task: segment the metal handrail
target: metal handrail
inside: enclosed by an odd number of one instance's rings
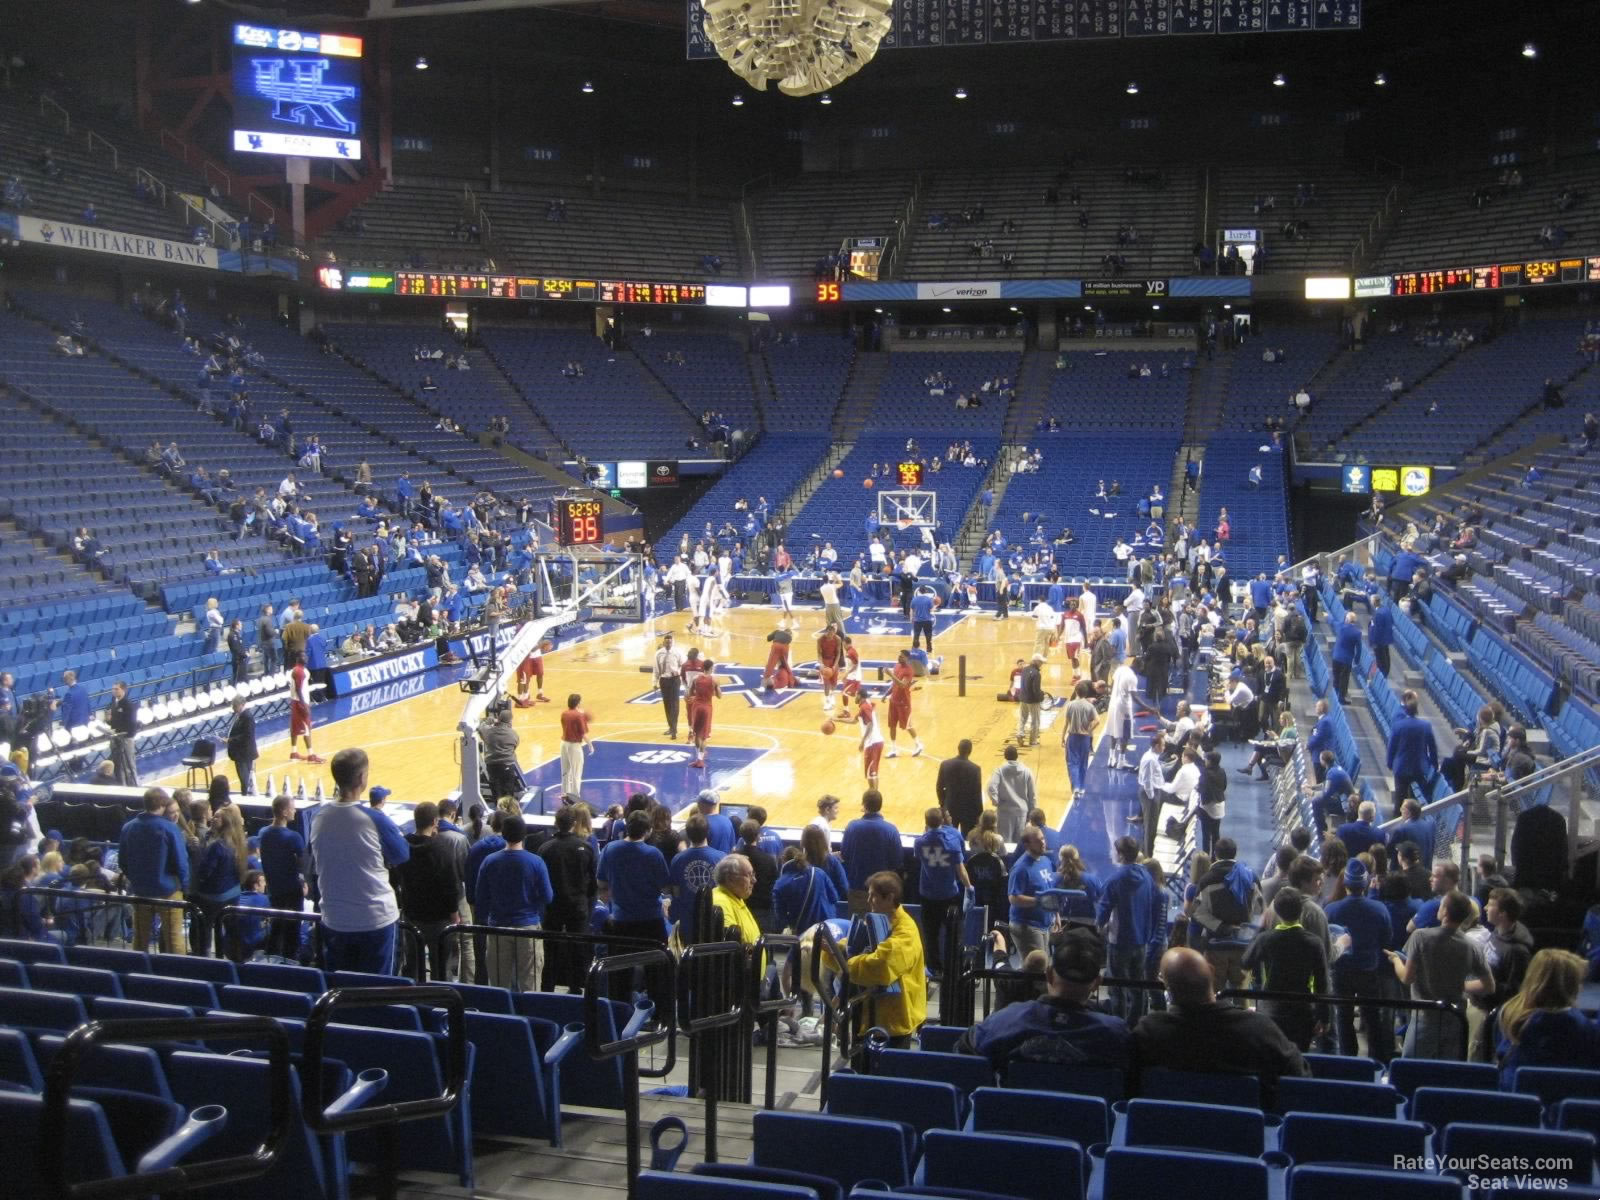
[[[468,1047],[464,1001],[459,990],[443,984],[362,988],[335,988],[318,997],[304,1030],[304,1119],[313,1132],[328,1135],[376,1128],[381,1139],[378,1196],[390,1200],[396,1193],[396,1125],[447,1115],[461,1102],[467,1087]],[[338,1007],[369,1007],[392,1004],[446,1008],[448,1017],[445,1053],[445,1081],[439,1095],[334,1112],[325,1102],[323,1066],[326,1031]]]
[[[102,136],[90,129],[86,135],[86,146],[89,151],[93,151],[97,142],[110,152],[114,169],[120,169],[119,153],[117,147]]]
[[[775,977],[779,986],[777,995],[763,1000],[760,995],[767,976],[765,964],[774,951],[783,951],[787,962],[788,957],[798,953],[799,937],[789,934],[765,934],[753,945],[749,956],[746,997],[746,1007],[752,1018],[762,1025],[765,1032],[767,1053],[767,1071],[765,1089],[765,1107],[770,1110],[776,1106],[777,1038],[779,1014],[794,1004],[796,996],[784,989],[785,970],[778,970]]]
[[[37,1150],[40,1168],[50,1194],[68,1200],[119,1200],[158,1193],[175,1194],[260,1178],[275,1166],[291,1133],[292,1109],[290,1042],[283,1026],[272,1018],[229,1014],[222,1016],[92,1021],[72,1031],[51,1063],[46,1078]],[[81,1062],[96,1045],[232,1040],[266,1038],[269,1051],[269,1131],[256,1149],[239,1155],[100,1180],[67,1184],[67,1116],[71,1090]],[[312,1070],[316,1080],[307,1084],[320,1090],[321,1070]]]
[[[639,1029],[630,1035],[608,1042],[601,1041],[600,1005],[609,1001],[611,976],[625,972],[630,977],[641,968],[663,972],[668,998],[675,994],[676,960],[662,947],[649,950],[608,956],[591,964],[584,992],[585,1045],[590,1057],[600,1062],[621,1057],[623,1074],[622,1089],[626,1135],[627,1188],[630,1200],[635,1196],[641,1167],[638,1051],[666,1040],[669,1069],[675,1059],[676,1029],[672,1020],[659,1021],[653,1029]]]
[[[452,939],[500,937],[509,937],[534,941],[553,947],[565,946],[592,950],[598,947],[620,948],[629,951],[641,951],[657,948],[659,944],[645,939],[610,936],[602,934],[580,934],[537,928],[513,928],[479,924],[460,923],[448,927],[439,937],[440,942],[447,945]],[[480,958],[476,965],[474,982],[481,984],[487,982],[487,963]]]
[[[677,974],[678,1026],[690,1040],[691,1062],[697,1064],[696,1051],[706,1049],[698,1040],[704,1034],[739,1026],[746,1019],[748,1004],[744,946],[738,941],[694,943],[686,948],[679,960]],[[699,1081],[705,1104],[704,1161],[715,1163],[717,1159],[719,1089],[714,1082],[702,1077]],[[726,994],[731,986],[731,1001],[715,1011],[701,1012],[702,996],[720,989]]]
[[[41,115],[48,115],[49,110],[53,109],[59,115],[65,132],[71,134],[71,115],[65,107],[48,95],[40,95],[40,109]]]

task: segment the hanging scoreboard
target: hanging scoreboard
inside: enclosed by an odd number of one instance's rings
[[[597,499],[562,498],[556,501],[556,533],[558,544],[564,547],[602,545],[604,538],[603,503]]]

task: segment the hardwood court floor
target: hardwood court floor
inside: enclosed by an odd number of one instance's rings
[[[547,655],[545,690],[553,702],[515,711],[520,759],[532,786],[554,787],[558,780],[559,710],[574,690],[592,716],[597,751],[586,767],[585,796],[601,806],[622,799],[637,780],[649,784],[663,800],[681,807],[703,786],[716,786],[727,803],[763,805],[775,825],[801,825],[814,816],[816,797],[829,791],[843,798],[839,825],[855,816],[863,787],[858,724],[824,737],[820,688],[815,682],[772,696],[758,686],[776,616],[767,608],[741,607],[728,613],[717,635],[688,636],[686,615],[669,615],[572,644]],[[934,652],[944,658],[942,673],[922,680],[914,694],[912,719],[927,751],[911,758],[911,741],[901,732],[898,758],[883,760],[880,779],[887,817],[906,832],[921,831],[923,811],[933,802],[938,764],[967,736],[987,780],[1016,726],[1018,706],[995,699],[1008,685],[1013,664],[1033,652],[1034,623],[1024,614],[1001,623],[986,614],[940,614]],[[317,708],[315,751],[326,758],[345,746],[361,746],[371,757],[370,783],[390,788],[398,805],[439,798],[460,786],[455,727],[466,697],[454,687],[442,686],[415,697],[330,723]],[[688,767],[689,747],[666,739],[664,714],[641,667],[652,660],[659,632],[673,630],[681,649],[697,646],[717,663],[723,697],[716,702],[708,772]],[[1039,749],[1023,751],[1023,760],[1036,774],[1040,801],[1054,827],[1061,825],[1072,795],[1060,742],[1059,711],[1047,711]],[[894,609],[854,618],[849,627],[869,685],[909,642],[909,626]],[[264,740],[256,776],[264,789],[266,774],[332,790],[326,767],[289,762],[286,736]],[[821,610],[801,609],[790,661],[800,666],[812,660]],[[1045,664],[1045,690],[1056,698],[1066,695],[1073,674],[1058,649]],[[958,695],[957,658],[967,656],[967,696]],[[878,704],[880,722],[887,735],[886,704]],[[680,738],[689,731],[686,717],[680,720]]]

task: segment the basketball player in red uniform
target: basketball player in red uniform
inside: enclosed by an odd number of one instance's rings
[[[921,756],[924,748],[911,722],[912,703],[911,694],[916,675],[907,652],[903,651],[898,656],[897,662],[891,673],[891,685],[888,700],[888,757],[893,758],[897,756],[896,742],[898,729],[903,727],[912,738],[914,743],[913,756]]]
[[[853,640],[847,635],[843,635],[845,660],[844,677],[840,687],[841,697],[841,718],[847,721],[852,719],[849,710],[849,706],[852,700],[860,696],[862,687],[860,657],[858,650],[853,646]]]
[[[762,679],[762,686],[769,690],[791,688],[795,684],[789,658],[793,635],[787,630],[781,627],[768,634],[766,640],[772,645]]]
[[[834,706],[833,692],[838,681],[841,667],[844,663],[844,640],[835,624],[829,623],[817,640],[817,652],[820,678],[823,690],[823,712],[831,711]]]
[[[876,715],[874,702],[863,695],[858,706],[857,718],[863,730],[859,747],[862,754],[864,773],[869,787],[877,787],[884,740]]]
[[[705,768],[706,746],[712,731],[713,700],[721,694],[713,673],[713,663],[706,659],[701,665],[701,669],[688,675],[687,710],[692,739],[697,757],[688,765],[701,768]]]
[[[291,741],[290,760],[301,760],[314,764],[321,764],[324,760],[313,753],[311,736],[312,722],[311,715],[310,674],[305,665],[303,657],[298,656],[290,673],[290,727]],[[305,752],[303,756],[295,749],[297,741],[304,740]]]
[[[542,640],[519,665],[516,674],[517,694],[514,702],[517,707],[529,707],[538,702],[548,702],[549,698],[542,691],[544,677],[543,654],[553,648],[553,643],[548,640]],[[529,699],[530,681],[537,681],[534,697]]]

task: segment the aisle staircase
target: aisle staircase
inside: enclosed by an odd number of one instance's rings
[[[835,442],[853,442],[866,426],[879,391],[882,380],[888,369],[890,356],[884,352],[863,352],[857,354],[853,361],[832,420],[832,435]]]
[[[792,492],[778,503],[774,511],[785,523],[790,523],[816,492],[831,476],[832,472],[853,449],[854,442],[834,441],[818,464]]]
[[[489,353],[482,349],[469,349],[465,355],[476,378],[485,381],[496,394],[502,398],[506,407],[532,415],[540,434],[537,446],[523,448],[536,455],[543,454],[549,461],[558,462],[563,458],[575,457],[572,451],[546,422],[540,412],[525,396]]]

